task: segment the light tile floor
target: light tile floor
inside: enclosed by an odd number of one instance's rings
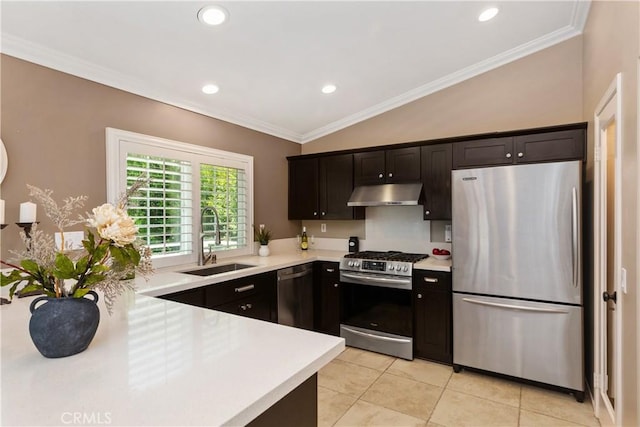
[[[429,427],[492,426],[520,426],[524,427],[561,426],[599,426],[590,402],[579,403],[570,395],[466,371],[455,374],[449,366],[418,360],[410,361],[348,347],[344,352],[320,371],[318,377],[318,426],[425,426]]]

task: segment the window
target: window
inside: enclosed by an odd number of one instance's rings
[[[253,157],[109,128],[107,132],[107,183],[109,200],[114,201],[141,175],[149,177],[149,184],[130,199],[128,211],[138,226],[140,236],[151,249],[154,267],[164,267],[197,262],[202,244],[206,252],[210,249],[220,257],[253,253],[251,226],[253,219],[252,194]]]

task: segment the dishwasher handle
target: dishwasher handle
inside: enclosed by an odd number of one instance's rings
[[[306,276],[312,274],[312,270],[311,269],[300,272],[291,274],[286,274],[278,273],[278,281],[283,280],[289,280]]]

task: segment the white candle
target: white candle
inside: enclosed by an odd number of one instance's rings
[[[1,199],[0,200],[0,224],[5,224],[5,201]]]
[[[36,204],[31,202],[25,202],[20,204],[20,210],[19,223],[32,223],[36,222]]]

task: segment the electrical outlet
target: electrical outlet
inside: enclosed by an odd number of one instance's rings
[[[451,224],[447,224],[446,226],[445,224],[445,242],[451,242],[452,240],[452,231]]]
[[[80,231],[73,232],[69,231],[64,233],[64,250],[75,250],[83,248],[82,241],[84,238],[84,232]],[[61,233],[57,232],[54,235],[54,239],[56,247],[60,249],[62,242],[62,237]]]
[[[325,223],[322,223],[320,229],[321,232],[324,233],[327,231],[327,228]]]

